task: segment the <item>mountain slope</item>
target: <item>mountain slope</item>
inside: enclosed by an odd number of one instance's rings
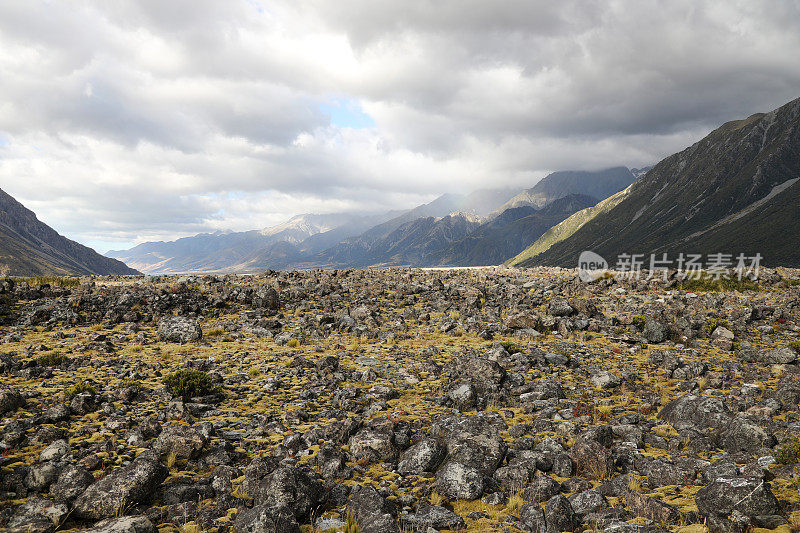
[[[369,264],[374,260],[387,261],[388,257],[370,247],[377,242],[384,242],[389,235],[405,225],[420,219],[431,217],[437,219],[459,210],[485,216],[515,194],[511,189],[482,189],[468,195],[445,194],[430,202],[402,212],[394,211],[376,215],[340,214],[315,215],[311,214],[299,215],[282,224],[261,231],[223,232],[196,235],[169,242],[146,242],[128,250],[108,252],[108,256],[123,260],[147,273],[211,272],[216,271],[247,272],[278,268],[310,268],[330,264],[345,266]]]
[[[435,264],[453,266],[474,266],[499,264],[518,253],[529,243],[537,238],[550,228],[575,212],[597,203],[597,199],[584,195],[570,195],[554,201],[540,210],[530,206],[524,206],[507,209],[497,217],[482,225],[462,240],[452,243],[432,256],[430,260]]]
[[[576,212],[561,222],[553,226],[543,233],[534,243],[514,257],[505,263],[514,266],[519,265],[528,259],[544,252],[556,243],[568,238],[590,220],[614,207],[626,197],[631,188],[629,187],[594,205]]]
[[[395,229],[373,238],[344,242],[314,258],[313,263],[321,267],[358,268],[377,266],[416,266],[428,264],[430,255],[452,242],[463,238],[479,226],[480,222],[473,214],[455,213],[441,218],[429,217],[419,218],[401,225]]]
[[[800,98],[766,114],[757,114],[743,120],[728,122],[692,146],[663,160],[632,186],[624,199],[615,206],[591,219],[571,235],[538,255],[526,259],[519,264],[525,266],[540,264],[574,266],[581,251],[590,250],[597,252],[613,264],[620,253],[634,254],[668,253],[673,259],[680,253],[724,253],[753,255],[760,252],[766,265],[800,266],[799,227],[800,205],[798,201],[800,177]]]
[[[19,276],[48,275],[84,275],[139,274],[136,270],[131,269],[122,262],[104,257],[91,249],[64,237],[38,219],[34,213],[26,208],[5,192],[0,189],[0,268],[3,274]]]
[[[600,199],[604,199],[624,189],[636,180],[636,176],[627,167],[615,167],[597,171],[562,171],[551,173],[532,187],[523,191],[512,198],[497,210],[496,214],[511,208],[527,205],[540,208],[557,199],[572,194],[583,194]]]
[[[269,265],[268,251],[271,245],[280,242],[300,244],[310,237],[340,229],[336,237],[356,235],[377,221],[382,221],[381,217],[372,217],[349,214],[335,214],[319,215],[305,214],[293,217],[286,222],[266,229],[241,232],[220,232],[209,234],[201,234],[168,242],[147,242],[125,251],[110,251],[107,256],[118,258],[147,273],[165,273],[235,271],[242,265]],[[285,261],[286,254],[282,252],[276,256],[276,260]]]

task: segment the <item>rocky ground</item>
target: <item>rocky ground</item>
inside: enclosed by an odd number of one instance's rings
[[[490,531],[797,531],[800,524],[796,463],[800,454],[800,287],[796,271],[763,271],[757,288],[705,292],[669,283],[605,279],[586,285],[569,270],[495,269],[442,271],[405,270],[284,272],[250,276],[83,278],[79,280],[0,280],[0,527],[10,531],[43,532],[87,529],[106,532],[201,531],[279,532],[340,531],[383,532],[453,530]]]

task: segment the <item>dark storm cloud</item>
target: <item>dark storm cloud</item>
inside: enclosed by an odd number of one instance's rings
[[[800,95],[800,2],[506,1],[451,0],[398,2],[385,0],[203,1],[36,2],[14,0],[0,3],[0,186],[30,205],[58,229],[87,242],[164,238],[215,229],[247,229],[278,222],[298,212],[404,207],[444,192],[498,185],[530,186],[548,170],[648,164],[688,145],[725,121],[771,109]],[[330,118],[330,102],[346,102],[359,116]],[[359,130],[341,126],[349,123],[366,126]]]

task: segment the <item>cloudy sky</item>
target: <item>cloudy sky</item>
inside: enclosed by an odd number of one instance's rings
[[[294,214],[410,207],[441,194],[497,186],[529,187],[550,170],[648,165],[698,140],[721,122],[772,109],[800,95],[800,1],[648,1],[326,0],[111,0],[107,1],[3,0],[0,4],[0,185],[61,233],[103,251],[146,240],[165,239],[219,229],[254,229],[278,223]]]

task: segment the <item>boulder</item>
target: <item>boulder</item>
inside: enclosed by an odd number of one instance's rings
[[[409,448],[401,455],[397,470],[401,475],[414,474],[420,474],[424,472],[433,472],[445,456],[445,448],[435,439],[426,438]]]
[[[691,427],[701,429],[710,428],[721,428],[728,424],[732,417],[732,414],[721,398],[695,395],[685,395],[671,401],[664,406],[658,414],[658,417],[670,423],[677,429]]]
[[[198,321],[189,317],[175,316],[165,316],[159,321],[158,332],[161,339],[168,342],[185,343],[199,340],[202,336],[202,331]]]
[[[157,529],[146,516],[123,516],[125,517],[113,518],[104,520],[97,523],[92,527],[84,531],[91,533],[156,533]]]
[[[172,454],[179,459],[193,459],[198,458],[207,441],[207,437],[195,428],[187,425],[180,424],[176,424],[163,429],[156,439],[153,444],[153,450],[160,454]]]
[[[249,509],[240,510],[234,521],[232,529],[233,533],[300,533],[300,528],[293,512],[288,508],[284,506],[274,506],[264,504],[257,505]]]
[[[485,486],[484,481],[484,476],[477,468],[453,461],[449,461],[437,472],[435,484],[439,493],[449,498],[455,499],[472,500],[479,498],[483,494]]]
[[[7,388],[0,389],[0,415],[14,410],[25,405],[26,401],[18,389],[9,387]]]
[[[381,496],[372,486],[356,486],[347,504],[347,510],[353,514],[359,527],[360,533],[401,533],[395,517],[396,510],[393,504]]]
[[[421,501],[417,509],[416,513],[404,516],[401,521],[404,530],[417,531],[428,531],[428,527],[437,530],[446,529],[451,531],[465,529],[466,525],[463,519],[458,515],[444,507],[431,505],[424,501]]]
[[[167,477],[168,471],[158,460],[157,456],[150,450],[140,455],[128,465],[116,469],[91,485],[77,498],[74,504],[74,513],[77,517],[89,519],[100,519],[118,516],[128,506],[144,502],[151,498],[160,484]]]
[[[325,501],[325,490],[323,484],[310,476],[309,472],[293,466],[280,466],[255,485],[252,491],[248,490],[248,494],[253,497],[256,505],[265,505],[273,507],[286,507],[292,510],[297,520],[304,520]]]
[[[711,532],[731,531],[736,525],[754,526],[759,517],[781,515],[781,505],[771,490],[769,484],[760,478],[736,477],[720,477],[698,491],[695,497],[695,501],[700,515],[707,520],[707,524]],[[748,524],[741,524],[742,517],[746,517]]]

